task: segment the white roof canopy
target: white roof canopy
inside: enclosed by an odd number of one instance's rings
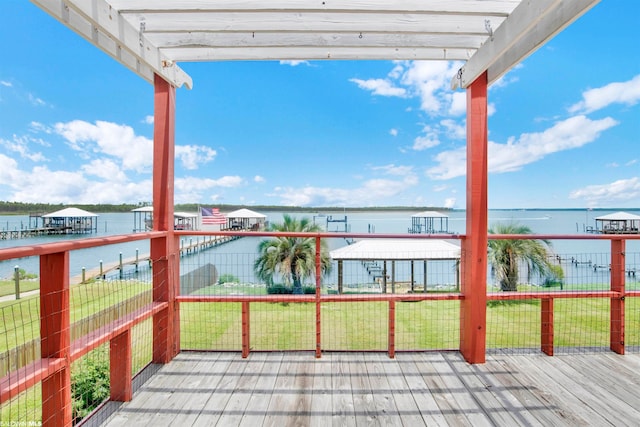
[[[262,219],[266,218],[266,215],[256,212],[245,208],[241,208],[243,209],[236,210],[227,214],[227,218],[237,218],[235,219],[244,218],[249,218],[247,219],[253,218]]]
[[[622,212],[618,212],[602,216],[597,217],[594,219],[601,221],[640,221],[640,216],[633,214],[620,211]]]
[[[41,216],[44,218],[75,218],[92,217],[96,217],[99,215],[78,208],[70,207],[71,208],[66,208],[47,214]]]
[[[331,251],[330,255],[333,260],[423,260],[427,259],[432,260],[455,260],[460,259],[460,247],[444,240],[424,239],[362,239],[350,245]]]
[[[255,60],[383,59],[388,60],[462,60],[467,62],[452,80],[452,86],[465,88],[486,70],[490,84],[497,79],[600,0],[396,0],[329,0],[325,1],[277,0],[269,1],[249,0],[32,0],[37,5],[151,83],[155,72],[173,85],[192,87],[192,80],[176,63],[192,61]]]

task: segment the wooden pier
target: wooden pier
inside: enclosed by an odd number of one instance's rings
[[[125,278],[125,267],[130,266],[135,267],[135,273],[141,265],[147,264],[151,268],[150,254],[138,255],[124,260],[121,253],[118,261],[107,264],[100,262],[99,266],[90,270],[83,269],[81,274],[71,278],[71,283],[76,284],[83,283],[94,279],[105,278],[108,274],[118,271],[120,279]],[[202,239],[198,238],[185,244],[183,243],[180,248],[180,257],[191,255],[238,239],[241,236],[209,236]]]
[[[68,234],[72,233],[72,227],[41,227],[39,228],[35,228],[16,230],[0,230],[0,240],[9,240],[26,238],[50,235],[61,235]]]

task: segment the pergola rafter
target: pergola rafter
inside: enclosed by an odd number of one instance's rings
[[[486,70],[489,85],[595,4],[599,0],[537,0],[533,2],[518,0],[407,0],[390,2],[385,0],[351,0],[321,1],[277,0],[270,2],[255,0],[236,1],[232,0],[31,0],[56,18],[151,83],[156,73],[175,87],[192,87],[191,79],[177,64],[181,62],[252,60],[458,60],[466,62],[456,76],[452,76],[452,87],[466,88]]]

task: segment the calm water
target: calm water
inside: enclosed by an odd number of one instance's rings
[[[499,222],[515,222],[529,226],[535,234],[584,234],[585,225],[595,226],[595,217],[615,212],[616,210],[581,211],[577,210],[490,210],[489,215],[489,226]],[[411,216],[414,212],[375,212],[346,213],[342,212],[326,213],[324,217],[312,212],[291,214],[297,217],[309,217],[329,231],[344,231],[345,224],[341,222],[326,222],[328,216],[334,219],[344,219],[346,214],[348,231],[356,233],[406,233],[411,224]],[[101,259],[105,264],[117,261],[121,252],[125,259],[134,257],[137,249],[141,255],[148,254],[149,250],[148,242],[140,241],[126,244],[116,245],[71,252],[70,269],[71,275],[79,275],[84,266],[88,269],[97,267]],[[134,213],[119,213],[117,214],[100,214],[98,218],[98,234],[71,236],[51,236],[4,241],[0,241],[0,248],[48,243],[63,239],[77,239],[131,233],[134,227]],[[582,254],[592,254],[595,258],[608,256],[610,245],[608,241],[557,240],[552,242],[553,250],[564,258]],[[0,262],[0,277],[11,277],[15,265],[19,266],[29,272],[38,273],[38,258],[24,258],[22,259]],[[241,239],[216,249],[215,252],[225,252],[229,254],[255,254],[258,239]],[[29,216],[0,216],[0,230],[18,230],[29,226]],[[454,233],[465,234],[465,211],[453,211],[449,213],[449,230]],[[627,263],[637,266],[640,249],[640,241],[628,241],[627,246]],[[188,260],[188,256],[183,263],[183,272],[196,267],[205,260]],[[269,222],[281,222],[283,212],[267,212]],[[343,239],[333,239],[330,243],[331,249],[346,245]],[[625,210],[640,215],[640,210]],[[606,264],[607,260],[594,262]]]

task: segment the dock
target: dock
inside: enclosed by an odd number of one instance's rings
[[[136,273],[141,265],[147,265],[150,269],[151,265],[150,254],[138,255],[123,260],[121,253],[118,261],[107,264],[100,262],[99,266],[90,270],[83,269],[81,274],[71,278],[71,284],[78,284],[97,279],[104,278],[108,275],[114,272],[119,272],[119,279],[125,279],[125,267],[133,266]],[[183,241],[180,248],[180,256],[182,257],[195,254],[207,249],[213,248],[238,239],[242,236],[208,236],[201,240],[198,238],[195,242],[192,240],[187,243]]]

